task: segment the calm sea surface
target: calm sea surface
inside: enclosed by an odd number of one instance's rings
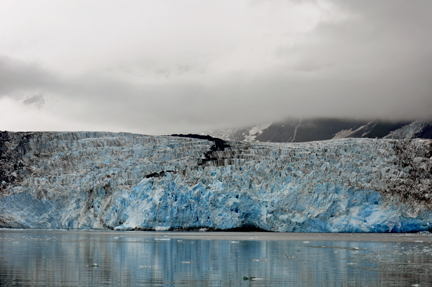
[[[375,235],[277,234],[273,233],[165,232],[103,232],[27,230],[4,230],[0,231],[0,286],[432,286],[432,234]]]

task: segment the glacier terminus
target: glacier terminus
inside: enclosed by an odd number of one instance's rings
[[[0,227],[7,228],[142,230],[192,230],[204,228],[210,230],[226,230],[238,228],[251,228],[281,232],[406,232],[429,231],[432,227],[432,141],[421,139],[377,139],[355,138],[299,143],[255,143],[226,141],[208,136],[188,135],[166,136],[150,136],[126,133],[88,132],[0,132]]]

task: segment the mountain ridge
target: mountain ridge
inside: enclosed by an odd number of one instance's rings
[[[391,138],[406,139],[421,138],[432,139],[432,120],[398,121],[372,120],[347,119],[331,118],[316,118],[314,119],[289,119],[279,122],[248,126],[249,127],[209,131],[207,134],[227,140],[254,142],[304,142],[326,140],[341,138]]]

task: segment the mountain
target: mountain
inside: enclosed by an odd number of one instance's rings
[[[432,121],[397,121],[397,122],[378,120],[359,120],[328,118],[318,118],[316,119],[288,119],[282,122],[251,126],[242,128],[210,131],[210,135],[227,140],[254,142],[304,142],[344,138],[397,138],[402,139],[423,138],[432,139]]]
[[[409,232],[430,230],[432,221],[432,140],[414,140],[350,138],[304,143],[267,143],[229,142],[209,136],[194,135],[152,136],[122,133],[88,132],[34,132],[22,133],[0,132],[0,227],[10,228],[146,230],[186,230],[204,228],[215,230],[247,228],[284,232]],[[414,132],[414,127],[406,129]]]

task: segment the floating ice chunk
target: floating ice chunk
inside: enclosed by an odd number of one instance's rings
[[[156,226],[155,229],[155,231],[166,231],[170,229],[170,227],[164,226]]]
[[[263,260],[257,259],[253,259],[253,262],[267,262],[267,259],[261,259]]]
[[[245,281],[249,280],[250,281],[263,281],[264,279],[265,278],[253,277],[248,277],[244,276],[243,279]]]

